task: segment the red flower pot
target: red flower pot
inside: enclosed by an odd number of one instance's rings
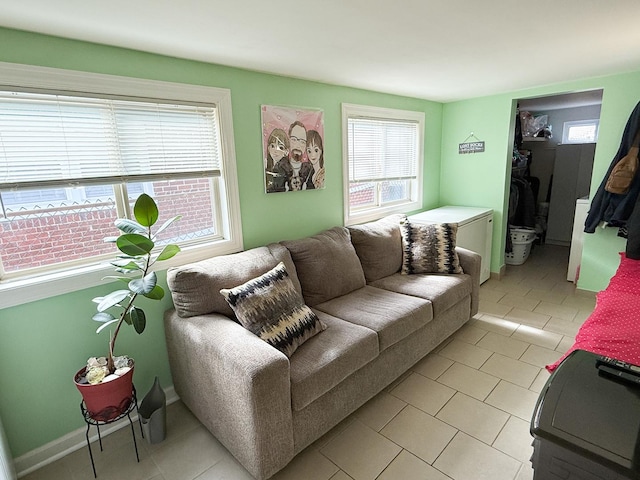
[[[126,374],[115,379],[107,382],[91,385],[78,383],[78,380],[83,377],[86,367],[84,367],[75,374],[74,379],[75,384],[82,396],[85,408],[89,417],[94,420],[106,422],[114,419],[126,412],[133,398],[133,375],[134,369],[132,364],[130,369]]]

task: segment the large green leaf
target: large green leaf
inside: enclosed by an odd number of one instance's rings
[[[155,272],[152,272],[142,278],[131,280],[128,285],[130,290],[138,294],[146,295],[153,290],[157,283],[157,276]]]
[[[155,245],[153,241],[144,235],[133,233],[131,234],[122,234],[116,242],[118,249],[124,253],[131,256],[136,256],[147,255],[153,249]]]
[[[155,300],[159,300],[163,298],[165,293],[163,289],[163,288],[158,285],[156,285],[149,293],[143,294],[146,298],[147,298]]]
[[[176,255],[176,254],[180,252],[180,248],[178,245],[172,244],[168,244],[170,245],[166,245],[160,253],[155,260],[156,261],[161,261],[169,259]]]
[[[129,281],[130,283],[130,279],[129,277],[115,276],[106,276],[101,279],[103,280],[116,280],[122,282],[123,282],[128,285]]]
[[[127,323],[132,324],[137,333],[140,334],[144,331],[146,324],[146,318],[145,314],[143,310],[137,307],[132,307],[132,309],[128,312],[127,317]]]
[[[120,218],[115,220],[114,225],[120,230],[125,233],[136,233],[143,234],[147,232],[146,228],[138,223],[132,220],[124,218]],[[107,237],[104,241],[110,241],[109,238],[111,237]]]
[[[96,331],[96,333],[100,333],[102,330],[111,325],[114,323],[118,322],[118,320],[119,319],[115,318],[113,320],[106,322],[99,327],[98,328]]]
[[[158,235],[175,222],[181,219],[183,215],[178,215],[166,221],[155,233],[154,237]]]
[[[158,219],[159,213],[158,208],[154,200],[147,194],[143,193],[137,199],[134,206],[134,216],[139,223],[145,227],[149,227],[155,224]]]
[[[93,315],[92,319],[95,321],[103,323],[106,322],[113,320],[115,317],[111,314],[107,312],[100,312]]]
[[[102,300],[97,307],[98,312],[102,312],[118,304],[130,294],[130,290],[117,290],[105,296]]]
[[[115,260],[110,262],[116,269],[119,273],[129,273],[140,270],[144,270],[144,265],[141,265],[131,260]]]

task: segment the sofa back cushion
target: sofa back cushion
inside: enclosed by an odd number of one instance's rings
[[[234,312],[219,290],[233,288],[261,275],[270,270],[282,260],[288,268],[292,263],[288,253],[276,245],[273,251],[271,246],[264,246],[233,254],[219,256],[182,266],[168,269],[167,280],[175,308],[179,316],[184,318],[211,313],[219,313],[235,319]],[[299,290],[299,283],[295,273],[295,267],[288,270],[294,286]]]
[[[396,273],[400,271],[402,264],[402,240],[400,228],[400,222],[406,218],[403,214],[394,214],[374,222],[348,227],[351,235],[351,241],[361,262],[366,280],[369,283]]]
[[[363,287],[366,283],[364,275],[360,261],[351,242],[349,231],[343,227],[335,227],[313,236],[297,240],[279,242],[288,249],[295,265],[305,301],[307,305],[313,306]]]
[[[284,263],[285,267],[294,286],[299,293],[302,293],[301,286],[297,274],[297,270],[288,249],[279,243],[272,243],[266,246],[275,259],[276,260],[276,264],[280,262]]]

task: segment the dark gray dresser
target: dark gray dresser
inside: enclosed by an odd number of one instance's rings
[[[534,452],[532,459],[535,480],[605,480],[640,479],[640,376],[636,376],[638,369],[626,370],[602,361],[606,358],[579,349],[566,358],[551,376],[540,394],[531,422],[531,433],[534,438]]]

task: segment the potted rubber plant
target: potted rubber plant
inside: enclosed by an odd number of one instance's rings
[[[74,378],[75,384],[82,395],[86,410],[95,419],[106,421],[121,415],[130,404],[133,394],[133,360],[126,356],[114,356],[116,341],[121,328],[126,324],[132,326],[139,335],[144,332],[146,325],[146,315],[142,308],[134,304],[139,295],[154,300],[161,300],[164,296],[164,290],[157,282],[157,274],[151,269],[155,263],[174,257],[181,250],[176,244],[167,244],[157,253],[155,248],[158,235],[179,219],[180,215],[170,218],[155,231],[151,230],[159,219],[159,211],[156,203],[149,195],[142,193],[136,201],[133,210],[135,220],[129,219],[117,219],[114,224],[121,232],[120,236],[104,238],[105,241],[114,243],[119,253],[111,263],[118,275],[107,276],[106,279],[124,284],[125,288],[119,288],[105,296],[93,298],[97,311],[93,319],[101,324],[97,329],[97,334],[110,327],[114,327],[109,340],[107,354],[103,357],[93,357],[88,360],[87,365],[77,372]]]

